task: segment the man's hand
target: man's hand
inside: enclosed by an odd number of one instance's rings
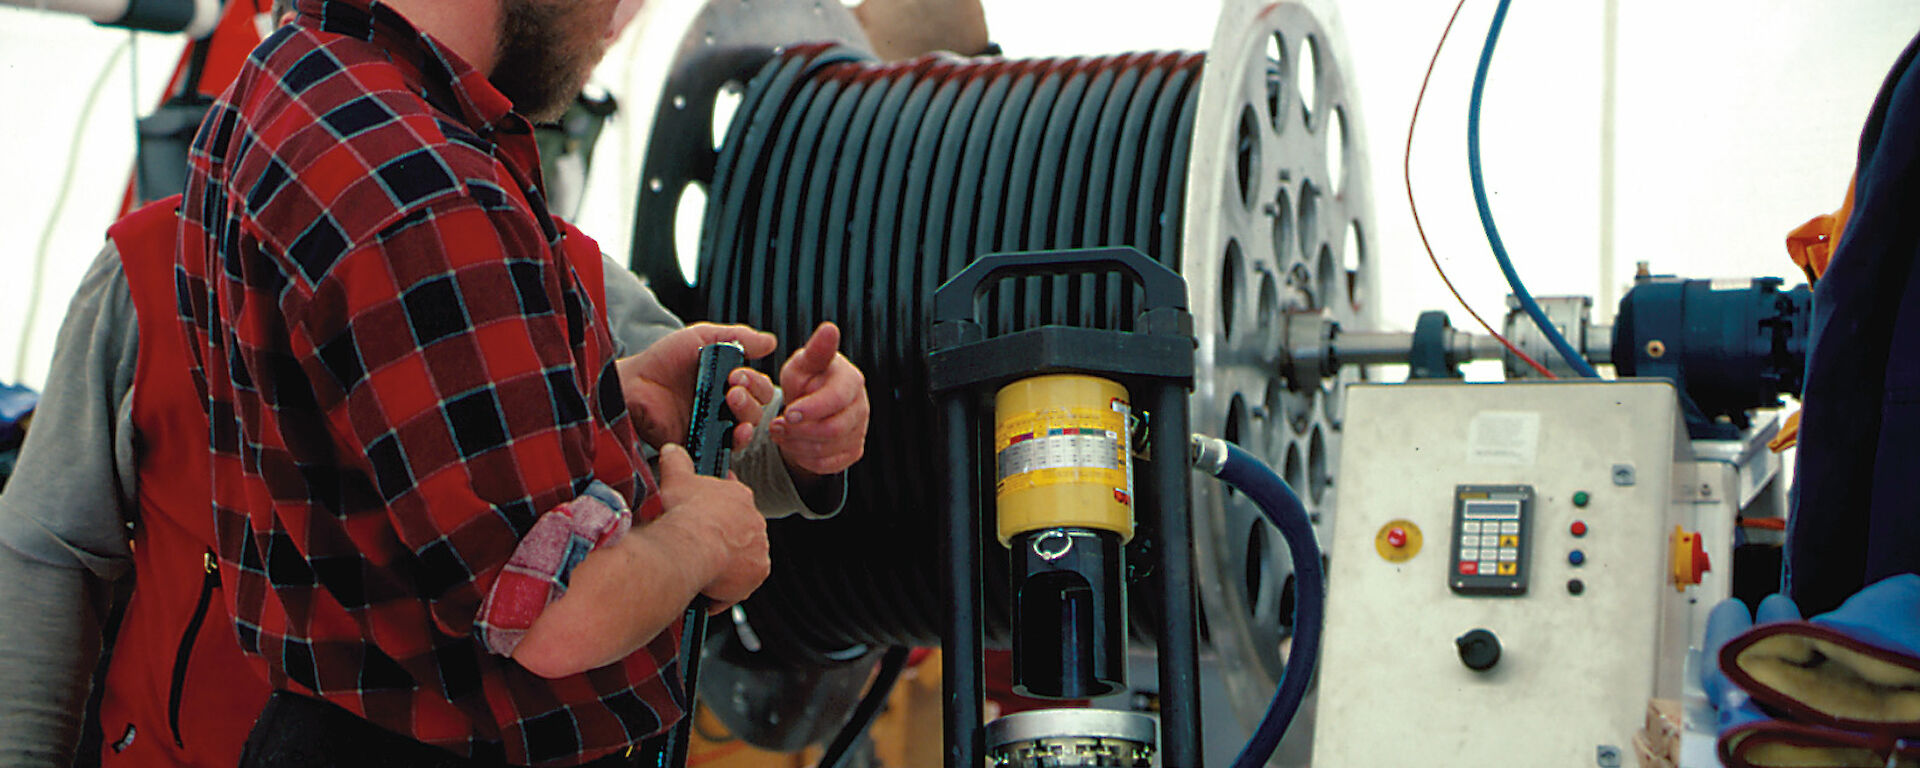
[[[511,654],[514,659],[533,673],[549,678],[567,677],[616,662],[647,644],[680,617],[699,594],[712,599],[711,611],[722,611],[751,594],[770,573],[769,544],[764,520],[756,508],[752,491],[738,481],[698,475],[687,452],[677,444],[664,445],[660,458],[659,491],[665,511],[661,516],[590,552],[573,571],[570,588],[541,612]]]
[[[989,42],[987,24],[980,0],[866,0],[852,10],[881,59],[890,61],[911,58],[933,51],[944,50],[968,56],[984,49]]]
[[[862,457],[870,412],[863,373],[836,349],[841,335],[834,323],[821,323],[807,342],[782,368],[779,382],[787,400],[781,414],[767,427],[795,479],[803,482],[845,470]],[[731,377],[728,404],[740,421],[734,440],[743,446],[760,420],[760,408],[774,396],[771,382],[747,369],[739,369]]]
[[[767,356],[778,346],[774,335],[740,325],[720,325],[701,323],[673,332],[638,354],[616,362],[624,397],[639,436],[650,445],[657,447],[684,441],[687,436],[700,349],[709,344],[722,341],[739,341],[748,360]],[[736,389],[756,389],[771,394],[773,384],[765,375],[746,367],[731,373],[729,381]],[[729,391],[729,404],[747,394]],[[756,410],[752,418],[757,421],[759,414]]]
[[[755,506],[752,491],[736,479],[707,477],[697,474],[689,454],[677,444],[668,444],[661,451],[659,485],[665,513],[650,525],[668,527],[684,535],[688,552],[700,573],[709,574],[699,591],[713,601],[712,611],[716,613],[748,597],[770,573],[769,543],[765,522]]]

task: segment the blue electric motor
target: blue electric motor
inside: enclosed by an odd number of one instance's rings
[[[1802,386],[1813,295],[1805,284],[1785,291],[1782,279],[1688,280],[1670,277],[1642,277],[1621,300],[1614,327],[1612,361],[1621,376],[1668,378],[1680,390],[1691,436],[1696,439],[1733,439],[1749,425],[1749,410],[1779,406],[1781,394],[1798,394]]]

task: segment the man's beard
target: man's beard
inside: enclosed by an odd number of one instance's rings
[[[580,12],[583,4],[548,0],[507,0],[503,5],[499,47],[490,82],[514,103],[516,111],[537,122],[551,122],[562,117],[587,79],[605,47],[598,29],[585,29],[590,19]]]

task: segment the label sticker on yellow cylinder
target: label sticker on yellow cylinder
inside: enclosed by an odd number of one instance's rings
[[[1419,527],[1411,521],[1403,519],[1396,519],[1382,526],[1377,533],[1375,540],[1376,550],[1383,559],[1395,563],[1405,562],[1418,554],[1422,546],[1423,538]]]
[[[1030,488],[1070,483],[1112,486],[1117,502],[1131,506],[1131,480],[1126,453],[1128,403],[1114,398],[1107,408],[1066,407],[1011,415],[998,423],[996,430],[997,491],[1002,494]]]

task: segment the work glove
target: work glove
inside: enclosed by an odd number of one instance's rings
[[[1744,606],[1733,600],[1717,606],[1709,618],[1706,648],[1720,663],[1703,672],[1703,687],[1718,711],[1720,760],[1730,768],[1807,768],[1818,766],[1853,768],[1920,767],[1920,742],[1909,743],[1905,737],[1920,732],[1920,657],[1913,652],[1920,639],[1920,576],[1908,576],[1889,586],[1884,582],[1861,592],[1835,612],[1801,621],[1797,607],[1786,596],[1772,595],[1761,603],[1757,622],[1746,628]]]

